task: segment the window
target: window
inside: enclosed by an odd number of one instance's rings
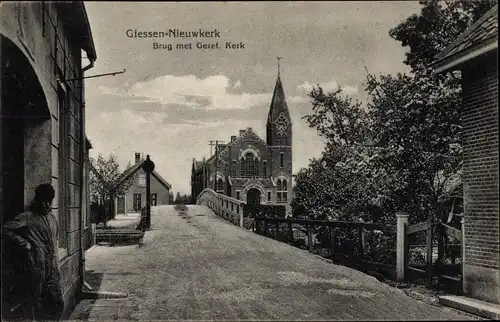
[[[277,184],[277,202],[280,203],[287,203],[288,198],[287,197],[287,181],[278,179]]]
[[[240,200],[240,191],[236,191],[236,199]]]
[[[233,160],[232,163],[232,167],[231,172],[233,176],[236,176],[236,164],[237,166],[236,160]]]
[[[217,181],[216,188],[216,192],[221,193],[222,193],[224,188],[223,186],[223,182],[222,178],[218,178]]]
[[[281,151],[280,156],[280,167],[283,168],[284,166],[284,155]]]
[[[157,193],[153,193],[152,195],[151,193],[151,206],[157,206]]]
[[[268,196],[268,200],[270,203],[271,199],[271,193],[269,190],[267,194]]]
[[[137,212],[139,212],[141,210],[142,206],[141,202],[142,200],[142,195],[139,193],[134,193],[133,196],[133,210]]]
[[[263,161],[263,177],[267,177],[267,161]]]
[[[258,176],[258,159],[251,153],[247,153],[244,159],[242,159],[242,167],[241,176],[244,177],[249,177]]]
[[[138,176],[138,187],[146,187],[146,174],[143,174],[139,173]]]

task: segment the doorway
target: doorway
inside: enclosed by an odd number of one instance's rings
[[[52,131],[51,117],[45,96],[36,74],[30,62],[16,45],[4,36],[0,35],[0,129],[1,181],[0,204],[2,204],[2,214],[0,219],[2,223],[23,212],[32,200],[36,186],[42,183],[51,183],[52,167]]]
[[[36,186],[43,183],[52,183],[52,131],[51,114],[49,110],[44,92],[30,61],[14,43],[0,34],[0,183],[0,230],[5,223],[24,211],[32,200]],[[12,304],[6,300],[13,294],[9,293],[16,281],[23,277],[15,267],[19,254],[13,251],[10,245],[2,243],[1,255],[2,259],[2,307],[8,307]]]
[[[247,204],[250,205],[259,205],[261,197],[260,192],[259,190],[255,188],[252,188],[248,190],[247,195]]]

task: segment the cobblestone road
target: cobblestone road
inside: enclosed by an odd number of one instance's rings
[[[70,319],[91,320],[314,320],[420,320],[467,319],[450,309],[432,306],[408,297],[402,292],[356,270],[331,264],[325,260],[300,249],[257,235],[231,224],[216,216],[204,206],[189,206],[187,213],[181,216],[172,206],[156,207],[152,216],[152,230],[147,232],[142,246],[127,246],[115,247],[97,246],[87,252],[87,268],[90,282],[99,287],[101,291],[128,292],[130,297],[123,299],[83,300],[75,309]]]

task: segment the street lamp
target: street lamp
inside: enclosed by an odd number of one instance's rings
[[[149,229],[151,225],[151,205],[150,184],[150,176],[153,171],[155,167],[155,166],[154,162],[150,160],[150,156],[148,154],[142,166],[143,169],[146,173],[146,216],[145,229]]]

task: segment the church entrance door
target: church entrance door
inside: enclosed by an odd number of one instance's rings
[[[249,189],[247,193],[247,204],[250,205],[259,205],[261,196],[260,197],[260,192],[258,189],[254,188],[250,189]]]

